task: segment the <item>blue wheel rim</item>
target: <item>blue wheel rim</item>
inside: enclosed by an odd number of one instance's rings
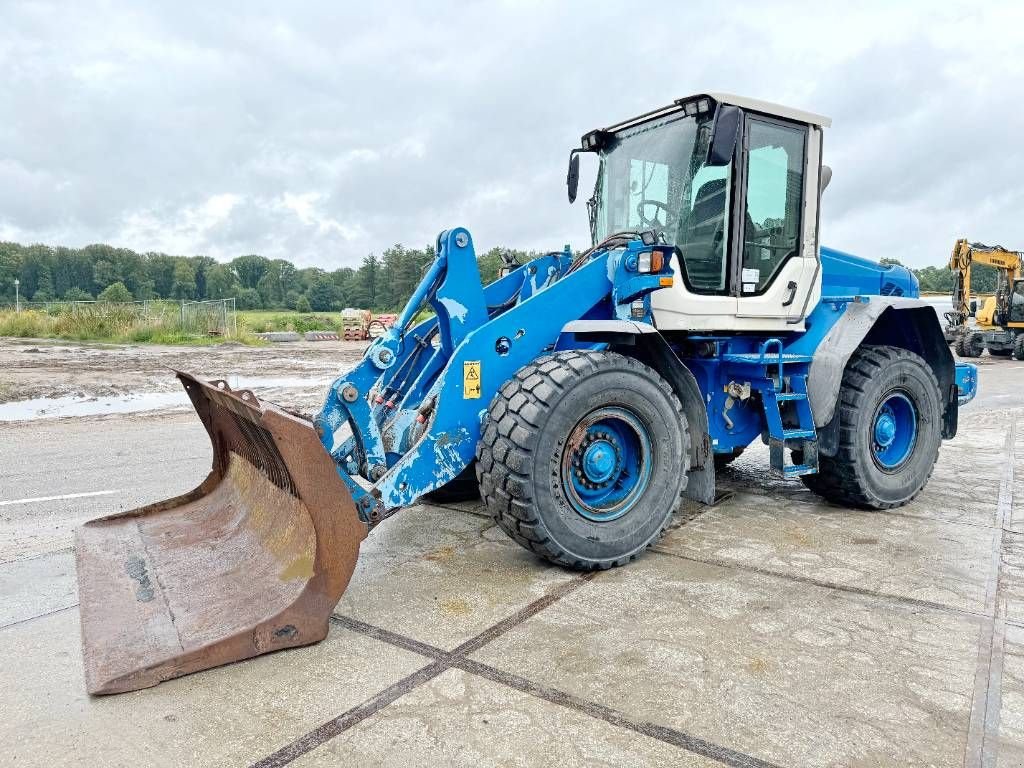
[[[608,522],[620,518],[636,505],[650,483],[652,451],[651,437],[645,425],[633,412],[621,407],[603,407],[588,414],[573,430],[563,449],[561,460],[561,479],[566,498],[574,511],[585,519],[595,522]]]
[[[877,465],[884,470],[893,470],[903,465],[913,453],[916,444],[918,415],[915,405],[905,392],[897,390],[889,394],[879,403],[872,421],[872,454]]]

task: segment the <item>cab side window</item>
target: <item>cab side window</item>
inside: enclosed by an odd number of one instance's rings
[[[741,295],[760,294],[771,282],[784,262],[799,253],[800,246],[805,158],[805,129],[787,126],[752,118],[748,122],[747,186],[742,257]]]

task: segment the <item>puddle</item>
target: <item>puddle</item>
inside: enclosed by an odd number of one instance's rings
[[[67,396],[51,398],[39,398],[0,404],[0,422],[129,413],[166,409],[186,409],[192,407],[186,393],[182,392],[142,393],[100,397]]]
[[[0,422],[134,413],[158,410],[190,410],[192,405],[184,390],[167,392],[130,393],[122,395],[100,396],[65,396],[49,398],[40,398],[4,403],[0,403]],[[231,376],[226,379],[231,389],[252,389],[258,396],[262,389],[282,389],[313,388],[324,391],[331,382],[330,378],[274,377],[257,377]]]

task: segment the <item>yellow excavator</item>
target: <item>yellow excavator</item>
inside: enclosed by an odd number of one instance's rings
[[[960,357],[979,357],[986,349],[992,357],[1014,357],[1018,360],[1024,360],[1024,253],[1008,250],[1001,246],[990,246],[959,239],[954,244],[948,267],[956,273],[952,293],[953,310],[945,314],[946,321],[945,334],[947,341],[955,345],[955,350]],[[997,270],[997,286],[994,295],[983,298],[980,307],[971,295],[971,270],[974,263],[990,266]],[[975,316],[976,324],[969,327],[967,319]]]

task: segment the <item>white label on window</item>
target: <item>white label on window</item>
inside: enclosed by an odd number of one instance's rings
[[[743,292],[748,293],[752,293],[756,291],[756,284],[752,283],[743,283]]]
[[[745,268],[742,269],[741,278],[744,283],[754,282],[755,283],[759,281],[760,277],[760,269],[755,269]]]

